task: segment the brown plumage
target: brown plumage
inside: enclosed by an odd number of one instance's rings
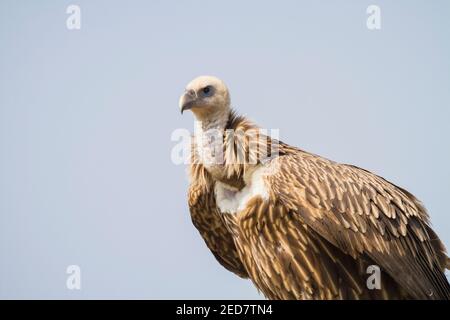
[[[212,77],[200,77],[190,83],[180,101],[181,110],[191,109],[199,122],[198,129],[192,143],[192,156],[190,168],[189,206],[193,223],[216,258],[224,267],[242,277],[248,277],[267,298],[274,299],[450,299],[450,287],[444,274],[445,268],[449,266],[444,246],[430,226],[427,212],[421,203],[409,192],[372,173],[354,166],[337,163],[288,145],[261,134],[258,128],[243,117],[238,117],[231,111],[228,90],[222,81]],[[381,289],[369,289],[366,283],[369,275],[366,268],[376,264],[381,270]],[[212,161],[206,154],[223,153]],[[215,130],[215,137],[207,136],[211,130]],[[274,153],[270,146],[278,146]]]

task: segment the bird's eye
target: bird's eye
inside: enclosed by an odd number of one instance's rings
[[[202,89],[204,90],[202,90],[205,95],[209,94],[211,91],[211,87],[209,86],[207,86]]]

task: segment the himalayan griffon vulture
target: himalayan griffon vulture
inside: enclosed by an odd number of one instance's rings
[[[196,118],[196,129],[192,141],[188,203],[193,223],[220,264],[240,277],[250,278],[256,287],[269,299],[450,299],[450,286],[443,272],[450,264],[443,244],[431,227],[426,209],[411,193],[368,171],[352,165],[340,164],[273,139],[262,133],[257,126],[245,118],[236,115],[231,108],[229,91],[223,82],[215,77],[201,76],[189,83],[179,101],[180,111],[191,110]],[[379,288],[369,288],[367,284],[369,266],[377,266],[380,271]]]

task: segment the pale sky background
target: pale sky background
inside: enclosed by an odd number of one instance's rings
[[[177,128],[193,128],[192,114],[180,116],[177,104],[185,84],[197,75],[208,74],[219,76],[229,85],[234,107],[266,128],[278,128],[283,141],[340,162],[351,163],[370,170],[409,190],[425,203],[434,227],[446,245],[450,247],[450,89],[450,1],[443,1],[150,1],[34,1],[0,0],[0,298],[261,298],[251,283],[227,271],[216,262],[191,223],[186,202],[187,180],[184,166],[174,166],[170,157],[172,131]],[[366,27],[366,9],[371,3],[381,6],[382,30],[370,32]],[[82,288],[78,292],[66,289],[66,267],[73,264],[81,266]],[[68,4],[79,4],[82,16],[81,31],[68,31],[66,25]]]

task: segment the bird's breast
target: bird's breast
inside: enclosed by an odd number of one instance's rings
[[[216,203],[219,209],[223,213],[228,213],[235,214],[245,209],[249,201],[253,198],[258,196],[265,200],[268,199],[269,195],[265,179],[265,168],[262,166],[252,172],[250,176],[245,180],[246,182],[243,188],[239,189],[226,183],[219,181],[215,181],[215,193]]]

